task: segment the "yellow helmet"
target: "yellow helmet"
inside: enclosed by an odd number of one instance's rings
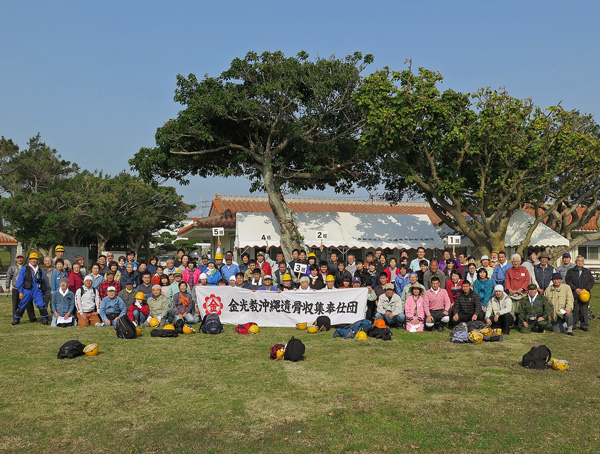
[[[64,246],[60,245],[57,245],[55,248],[55,252],[65,252],[65,250]]]
[[[485,337],[483,338],[488,338],[492,336],[494,334],[494,330],[488,327],[483,327],[479,332]]]
[[[187,324],[185,324],[182,329],[184,334],[192,334],[196,332],[196,331],[191,325]]]
[[[33,252],[34,253],[30,253],[28,259],[33,259],[31,258],[38,259],[39,261],[39,256],[38,254]]]
[[[306,330],[307,328],[307,322],[302,322],[304,323],[297,323],[296,325],[297,329],[302,330]]]
[[[282,277],[282,281],[291,281],[292,279],[291,275],[287,273],[285,273]]]
[[[258,334],[260,330],[259,326],[255,324],[253,324],[248,328],[249,332],[254,334]]]
[[[367,333],[363,330],[361,330],[356,333],[355,338],[359,339],[363,339],[364,340],[368,338]]]
[[[142,292],[137,292],[135,296],[135,299],[139,299],[144,300],[145,298],[145,294]]]
[[[153,317],[149,317],[151,318],[148,320],[149,325],[153,328],[158,327],[160,323],[158,319]]]
[[[308,254],[308,257],[315,257],[316,259],[316,254],[313,252],[312,252]]]
[[[500,328],[494,328],[493,330],[492,328],[493,334],[499,335],[502,335],[502,329]]]
[[[326,282],[331,282],[335,281],[335,277],[334,276],[330,274],[331,275],[327,275],[326,280]]]
[[[279,350],[278,348],[276,355],[278,360],[283,358],[285,352],[285,348],[280,348]]]
[[[471,331],[469,334],[469,338],[470,342],[477,344],[481,343],[483,341],[484,335],[481,333],[477,331]]]
[[[173,324],[168,324],[163,327],[164,330],[175,330],[175,328]]]
[[[98,355],[99,351],[98,344],[96,343],[92,343],[87,345],[86,345],[83,351],[87,356],[94,356]]]
[[[550,362],[553,369],[556,370],[565,371],[569,370],[569,366],[567,361],[565,360],[559,360],[555,358],[551,358]]]
[[[582,290],[579,294],[579,300],[584,303],[590,302],[589,301],[591,296],[589,291],[585,290]]]
[[[136,333],[138,337],[142,335],[142,328],[138,326],[136,328]]]
[[[308,333],[309,333],[313,334],[318,332],[318,327],[314,325],[312,325],[307,328]]]
[[[219,253],[215,254],[215,260],[223,259],[223,254]]]

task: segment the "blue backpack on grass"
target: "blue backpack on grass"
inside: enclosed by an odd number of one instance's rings
[[[334,338],[339,337],[346,339],[354,338],[357,332],[361,330],[368,332],[371,327],[371,321],[364,319],[365,320],[360,320],[354,323],[343,328],[337,328],[333,336]]]

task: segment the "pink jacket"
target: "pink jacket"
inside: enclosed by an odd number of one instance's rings
[[[417,326],[416,331],[423,331],[425,318],[425,313],[424,308],[425,302],[423,297],[419,296],[416,303],[412,294],[406,299],[405,304],[406,326],[407,331],[411,331],[412,320],[416,318],[420,322]],[[413,330],[416,328],[412,328]]]
[[[449,312],[451,304],[450,298],[446,290],[439,288],[437,295],[432,289],[426,290],[424,298],[424,312],[427,317],[431,315],[430,310],[444,310]]]
[[[199,277],[202,273],[202,271],[198,268],[194,268],[193,273],[193,286],[194,286],[198,285],[199,281]],[[187,283],[189,287],[189,284],[190,276],[192,272],[189,268],[187,268],[183,271],[182,280],[182,281]]]

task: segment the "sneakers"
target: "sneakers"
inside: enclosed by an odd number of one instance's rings
[[[572,332],[567,332],[566,334],[569,336],[573,336],[574,338],[574,333]]]
[[[438,325],[436,328],[438,332],[444,332],[444,327],[442,325]]]
[[[94,326],[98,327],[103,326],[103,324],[99,322],[96,322]]]
[[[48,318],[49,317],[41,317],[41,326],[47,326],[49,321]]]
[[[588,327],[581,327],[581,325],[579,329],[585,332],[589,331],[588,330]]]
[[[10,326],[15,326],[19,324],[20,324],[20,319],[16,318],[13,318],[13,320],[10,324]]]

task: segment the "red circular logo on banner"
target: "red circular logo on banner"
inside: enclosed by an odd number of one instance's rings
[[[223,305],[221,302],[221,298],[212,294],[205,298],[205,303],[203,303],[203,307],[207,313],[205,314],[216,313],[217,315],[221,315],[223,307]]]

